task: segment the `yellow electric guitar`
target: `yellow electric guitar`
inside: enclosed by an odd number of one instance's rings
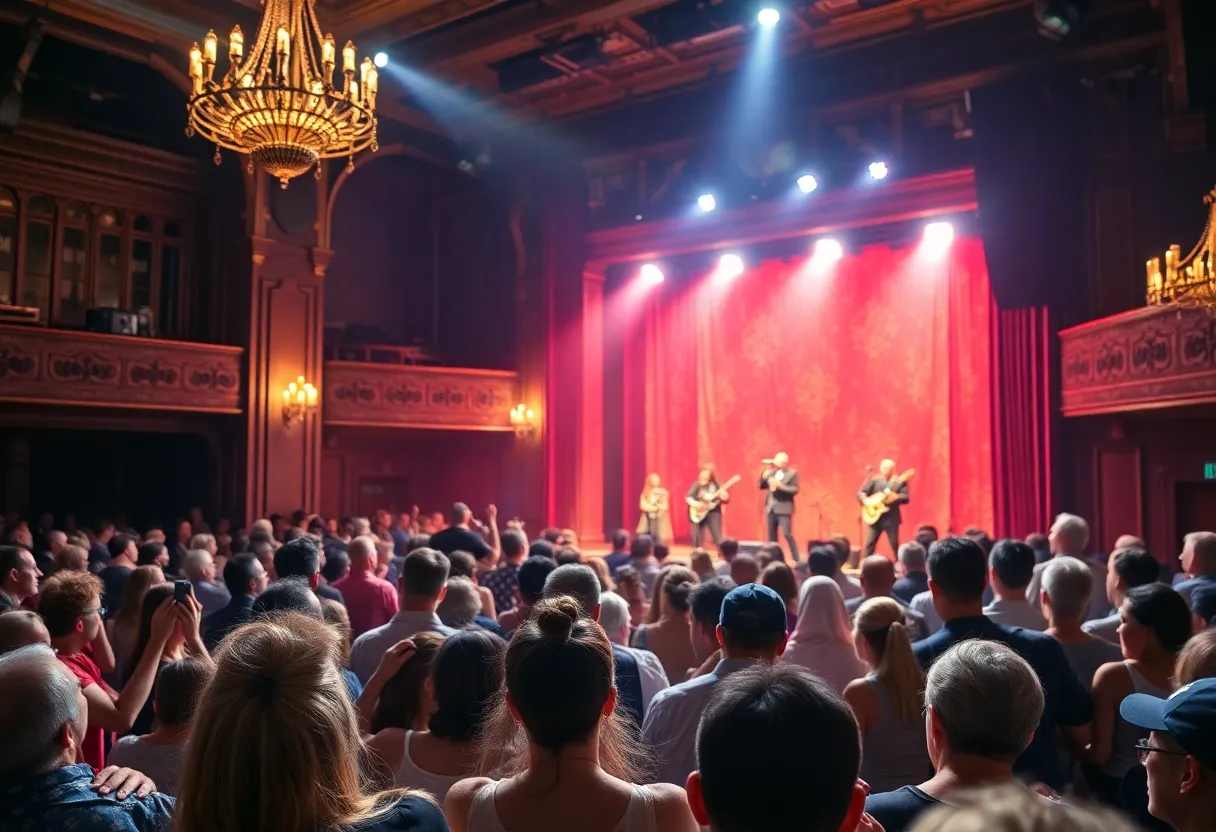
[[[713,496],[705,500],[700,501],[695,505],[690,504],[688,513],[690,521],[695,524],[703,522],[710,512],[719,505],[727,496],[727,490],[740,481],[741,477],[737,475],[729,479],[724,485],[720,486]]]
[[[880,518],[890,510],[890,501],[896,496],[892,489],[912,478],[916,473],[915,469],[909,469],[888,481],[887,488],[863,499],[861,509],[862,520],[868,525],[872,526],[876,524]]]

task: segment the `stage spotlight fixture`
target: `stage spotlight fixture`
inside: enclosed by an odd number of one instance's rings
[[[873,180],[877,181],[885,179],[889,173],[888,165],[883,161],[876,161],[869,164],[868,169],[869,175]]]
[[[640,276],[643,282],[649,285],[657,285],[661,283],[665,280],[665,276],[662,270],[656,264],[648,263],[642,266],[640,270]]]
[[[1064,40],[1081,20],[1088,4],[1088,0],[1035,0],[1034,13],[1040,34],[1052,40]]]
[[[819,185],[815,176],[810,174],[806,174],[799,177],[796,182],[799,189],[803,194],[808,194],[816,190]]]
[[[818,240],[815,244],[813,256],[816,260],[825,261],[837,261],[843,257],[843,250],[842,246],[838,241],[828,238]]]
[[[766,7],[759,10],[757,17],[758,24],[766,28],[770,28],[776,25],[780,20],[781,15],[778,9],[771,7]]]
[[[722,254],[719,259],[718,270],[718,274],[725,278],[733,278],[742,274],[744,270],[744,263],[739,255],[732,253]]]
[[[925,226],[923,238],[925,243],[936,248],[943,248],[949,246],[954,238],[954,230],[951,222],[939,221],[930,223]]]
[[[714,211],[716,208],[716,199],[713,194],[706,193],[700,195],[697,199],[697,204],[701,211],[707,213]]]
[[[383,68],[387,66],[389,62],[389,57],[386,52],[380,51],[375,54],[373,61],[376,67]]]

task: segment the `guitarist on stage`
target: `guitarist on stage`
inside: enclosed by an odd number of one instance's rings
[[[909,502],[908,487],[906,481],[897,479],[891,483],[895,470],[895,462],[890,459],[883,459],[879,466],[878,475],[867,480],[858,493],[858,502],[864,504],[867,498],[877,494],[886,494],[885,501],[889,508],[873,525],[864,525],[864,537],[863,558],[873,554],[879,536],[885,531],[894,556],[898,552],[899,540],[899,527],[901,523],[901,505]]]
[[[719,544],[723,537],[722,514],[722,504],[729,501],[729,495],[717,482],[713,467],[707,465],[701,469],[696,480],[687,492],[686,501],[691,510],[697,510],[708,507],[703,518],[699,523],[690,515],[692,542],[692,546],[696,548],[700,547],[703,539],[704,533],[708,532],[715,546]]]

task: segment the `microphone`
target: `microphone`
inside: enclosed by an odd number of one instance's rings
[[[771,465],[775,464],[775,459],[762,459],[761,463],[767,465]]]

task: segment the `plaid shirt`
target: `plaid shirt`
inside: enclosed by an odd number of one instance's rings
[[[517,591],[519,586],[518,573],[521,565],[504,563],[489,572],[481,575],[480,583],[490,589],[494,599],[496,611],[500,613],[512,610],[517,604]]]
[[[102,796],[91,788],[94,771],[88,764],[74,764],[50,771],[23,782],[9,782],[0,787],[0,829],[16,832],[66,832],[78,830],[105,830],[109,832],[147,832],[172,829],[173,798],[156,792],[142,799],[132,795],[120,801],[112,795]]]

